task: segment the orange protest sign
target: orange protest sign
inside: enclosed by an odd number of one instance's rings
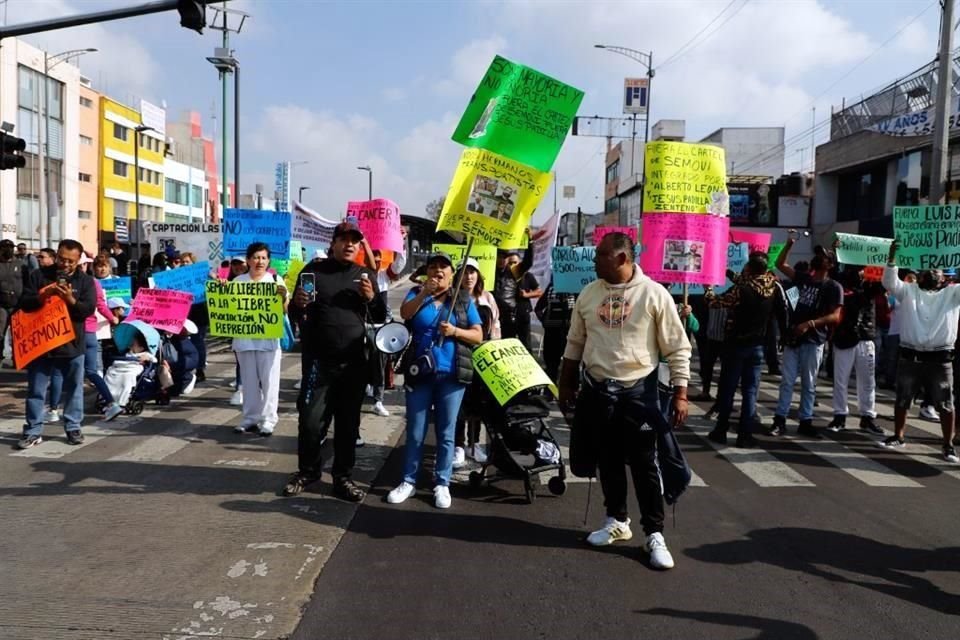
[[[11,318],[11,326],[15,365],[17,369],[22,369],[34,360],[50,351],[71,341],[76,337],[66,304],[59,296],[50,296],[39,310],[32,312],[17,311]]]
[[[866,281],[880,282],[882,280],[883,270],[883,266],[870,265],[863,268],[863,279]]]

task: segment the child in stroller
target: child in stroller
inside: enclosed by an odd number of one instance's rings
[[[488,458],[479,471],[472,472],[469,476],[471,487],[479,487],[485,480],[490,481],[500,478],[518,478],[523,480],[527,500],[530,504],[535,500],[538,475],[550,471],[558,471],[557,475],[548,480],[548,489],[555,495],[562,495],[566,489],[566,471],[559,444],[544,420],[550,415],[549,397],[546,385],[530,388],[516,395],[505,406],[500,406],[490,393],[485,405],[483,421],[488,435]],[[498,473],[488,475],[488,469],[492,465]]]
[[[114,334],[114,342],[118,355],[105,371],[104,379],[117,403],[125,408],[127,414],[141,414],[145,402],[159,397],[161,392],[158,376],[159,368],[162,364],[160,357],[161,347],[160,334],[152,327],[139,319],[118,324]]]

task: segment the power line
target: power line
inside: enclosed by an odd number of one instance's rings
[[[722,29],[724,25],[734,18],[751,0],[744,0],[744,2],[731,13],[708,34],[684,51],[679,50],[658,67],[661,68],[678,60],[688,53],[692,51],[705,42]],[[729,5],[714,19],[714,21],[728,9]],[[685,47],[695,40],[699,33],[694,38],[683,47]]]
[[[721,17],[734,4],[739,0],[731,0],[722,10],[688,41],[669,56],[659,66],[661,67],[680,55],[682,51],[692,43]]]

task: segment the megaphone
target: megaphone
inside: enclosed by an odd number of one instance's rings
[[[405,349],[410,340],[410,332],[404,324],[399,322],[389,322],[380,327],[376,332],[374,340],[374,344],[378,350],[386,354],[391,355],[399,353]]]

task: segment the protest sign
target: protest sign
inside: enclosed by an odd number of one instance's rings
[[[291,260],[286,258],[278,258],[272,257],[270,261],[269,268],[271,270],[282,277],[289,271]]]
[[[262,242],[268,245],[272,255],[285,256],[289,255],[289,245],[291,238],[291,213],[263,210],[226,208],[224,212],[224,220],[221,226],[223,230],[224,253],[229,257],[244,256],[249,245],[255,242]]]
[[[303,260],[303,247],[301,241],[297,240],[291,239],[290,245],[289,258],[292,260]]]
[[[332,242],[333,232],[338,222],[324,217],[300,203],[296,202],[293,207],[291,218],[291,241],[299,241],[302,247],[307,249],[308,254],[312,254],[318,249],[328,252]],[[302,259],[302,254],[297,254],[294,258]]]
[[[917,270],[936,269],[954,269],[960,267],[960,205],[929,205],[913,207],[893,207],[894,234],[899,243],[896,256],[898,266]]]
[[[729,216],[729,200],[726,182],[724,148],[707,144],[695,144],[679,142],[656,141],[646,144],[645,160],[646,184],[643,196],[643,213],[660,212],[710,214],[721,216]]]
[[[296,287],[298,277],[305,265],[304,261],[297,259],[292,259],[290,262],[290,267],[284,277],[284,283],[288,291],[289,295],[292,295]]]
[[[636,227],[608,226],[599,226],[594,229],[593,236],[593,242],[595,246],[599,246],[600,243],[605,236],[611,233],[618,232],[623,233],[629,236],[634,245],[637,243],[638,235],[638,231]]]
[[[643,215],[643,251],[640,255],[640,264],[645,274],[657,282],[719,285],[725,282],[727,240],[729,232],[729,219],[725,217],[688,215],[679,213],[653,213]]]
[[[531,240],[534,254],[533,261],[530,271],[544,290],[550,282],[552,275],[552,249],[556,246],[561,212],[557,211],[538,229],[533,232]]]
[[[480,267],[480,272],[485,282],[485,290],[493,291],[496,275],[497,248],[490,245],[482,245],[474,244],[471,248],[470,257],[476,259]],[[459,267],[464,260],[466,245],[459,245],[438,243],[433,245],[432,252],[442,252],[448,254],[453,261],[455,269]]]
[[[23,369],[31,362],[56,348],[72,341],[76,337],[66,304],[60,296],[50,296],[44,302],[41,308],[33,312],[17,311],[11,316],[11,336],[14,362],[17,369]]]
[[[385,249],[393,251],[404,251],[404,241],[402,236],[400,212],[398,205],[388,199],[381,198],[368,201],[348,201],[346,215],[356,217],[361,231],[372,249]]]
[[[164,252],[169,245],[181,253],[191,252],[197,261],[207,261],[213,264],[217,264],[224,259],[222,230],[220,223],[176,223],[144,222],[145,233],[150,242],[153,253]]]
[[[244,281],[238,282],[209,281],[206,286],[210,324],[210,335],[224,337],[258,339],[266,338],[279,339],[283,334],[283,301],[277,290],[276,282],[264,280],[259,282]]]
[[[758,251],[767,253],[771,242],[772,234],[759,232],[750,232],[732,229],[729,231],[729,241],[732,243],[745,243],[749,244],[748,253]]]
[[[230,267],[220,267],[217,271],[217,278],[221,280],[228,280],[230,273]]]
[[[769,248],[768,253],[768,268],[771,270],[776,270],[776,260],[785,247],[785,243],[772,243]]]
[[[483,244],[505,247],[517,247],[521,245],[525,231],[537,206],[545,194],[552,175],[485,150],[466,149],[460,159],[437,224],[437,230],[448,230],[467,234]]]
[[[596,247],[573,247],[559,246],[553,248],[552,253],[554,291],[558,293],[580,293],[586,285],[597,279],[594,264],[596,252]]]
[[[486,149],[547,173],[552,167],[584,96],[583,92],[532,69],[496,56],[472,97],[453,135],[453,140],[468,147]]]
[[[132,277],[115,277],[98,280],[106,299],[115,298],[121,298],[125,302],[130,303],[132,296]]]
[[[557,390],[550,379],[526,348],[515,338],[485,342],[473,351],[473,365],[475,370],[500,404],[504,405],[519,392],[539,385],[548,385],[553,393],[557,396]]]
[[[152,276],[155,287],[159,289],[187,292],[193,296],[193,302],[197,303],[205,301],[205,283],[209,278],[210,267],[208,262],[204,261],[190,265],[164,271],[157,271]]]
[[[863,277],[864,281],[877,282],[881,282],[884,268],[883,266],[874,265],[864,266],[863,273]]]
[[[181,330],[190,310],[193,300],[192,294],[186,292],[158,289],[140,288],[133,300],[130,312],[124,321],[140,320],[160,331],[166,331],[172,334],[178,334]]]
[[[728,244],[727,253],[727,269],[737,274],[741,273],[749,258],[750,249],[748,243],[734,243],[732,242]],[[687,289],[688,295],[703,295],[705,292],[704,286],[699,284],[688,284]],[[724,293],[732,287],[732,283],[729,279],[725,279],[723,284],[714,286],[714,293],[718,295]],[[682,292],[682,284],[670,284],[671,293],[678,294]]]
[[[841,264],[858,265],[885,265],[888,259],[891,239],[843,233],[835,233],[839,244],[836,249],[837,262]]]
[[[800,295],[799,288],[794,286],[788,289],[784,292],[788,303],[791,309],[796,309],[796,306],[800,299]]]

